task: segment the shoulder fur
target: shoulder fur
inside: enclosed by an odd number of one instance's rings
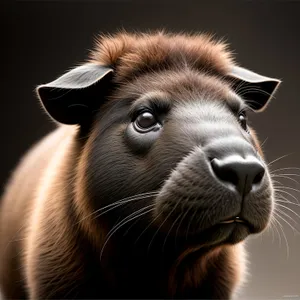
[[[232,54],[227,48],[227,44],[213,39],[212,35],[200,34],[178,34],[166,33],[162,30],[154,33],[131,33],[123,32],[113,35],[101,36],[97,39],[95,48],[90,55],[90,62],[113,67],[116,71],[117,75],[117,81],[128,80],[137,73],[162,69],[191,67],[203,71],[221,75],[225,75],[233,63]]]

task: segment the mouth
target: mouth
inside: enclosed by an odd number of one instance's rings
[[[227,219],[218,223],[217,225],[222,225],[231,224],[242,225],[245,227],[247,227],[250,233],[254,233],[258,231],[256,229],[255,227],[252,223],[245,219],[239,216],[234,216],[236,217],[232,217],[229,219]]]
[[[208,228],[193,235],[190,235],[189,243],[197,245],[202,242],[209,246],[213,246],[225,244],[235,244],[240,242],[244,240],[253,231],[252,226],[248,221],[239,216],[235,216],[228,219],[223,220]]]
[[[220,224],[225,224],[236,223],[234,222],[239,223],[244,223],[245,225],[249,225],[249,223],[240,217],[238,216],[231,218],[227,220],[225,220],[219,223]]]

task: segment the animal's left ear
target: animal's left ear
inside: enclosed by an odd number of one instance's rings
[[[103,66],[91,63],[88,63],[81,66],[77,67],[63,75],[54,81],[38,86],[36,90],[43,106],[49,115],[55,120],[64,124],[81,124],[89,120],[95,111],[97,111],[103,102],[111,83],[112,75],[113,70]]]
[[[228,76],[234,80],[234,88],[238,94],[241,94],[242,98],[246,101],[247,105],[255,111],[260,111],[264,109],[269,101],[272,97],[279,86],[281,82],[279,79],[270,78],[256,73],[241,67],[234,66]]]

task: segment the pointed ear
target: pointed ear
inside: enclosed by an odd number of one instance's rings
[[[231,71],[228,75],[230,78],[234,79],[234,83],[233,88],[236,90],[237,94],[241,94],[242,98],[245,100],[247,105],[255,111],[260,111],[264,109],[272,97],[279,86],[281,82],[280,80],[263,76],[242,67],[234,66]]]
[[[109,88],[112,77],[112,69],[95,64],[89,63],[75,68],[52,82],[38,86],[36,90],[39,98],[44,108],[53,119],[61,123],[68,124],[81,124],[91,117],[101,104],[103,102]]]

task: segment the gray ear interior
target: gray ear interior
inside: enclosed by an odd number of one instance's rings
[[[265,108],[267,104],[274,94],[279,86],[281,82],[279,79],[272,78],[261,75],[244,68],[236,66],[234,66],[228,76],[234,80],[234,87],[237,93],[240,93],[242,97],[246,102],[249,107],[256,111],[259,111]]]
[[[104,100],[106,94],[110,86],[113,70],[104,66],[89,63],[75,68],[52,82],[38,86],[36,90],[39,97],[45,109],[52,118],[61,123],[68,124],[79,124],[87,120],[99,107]]]

